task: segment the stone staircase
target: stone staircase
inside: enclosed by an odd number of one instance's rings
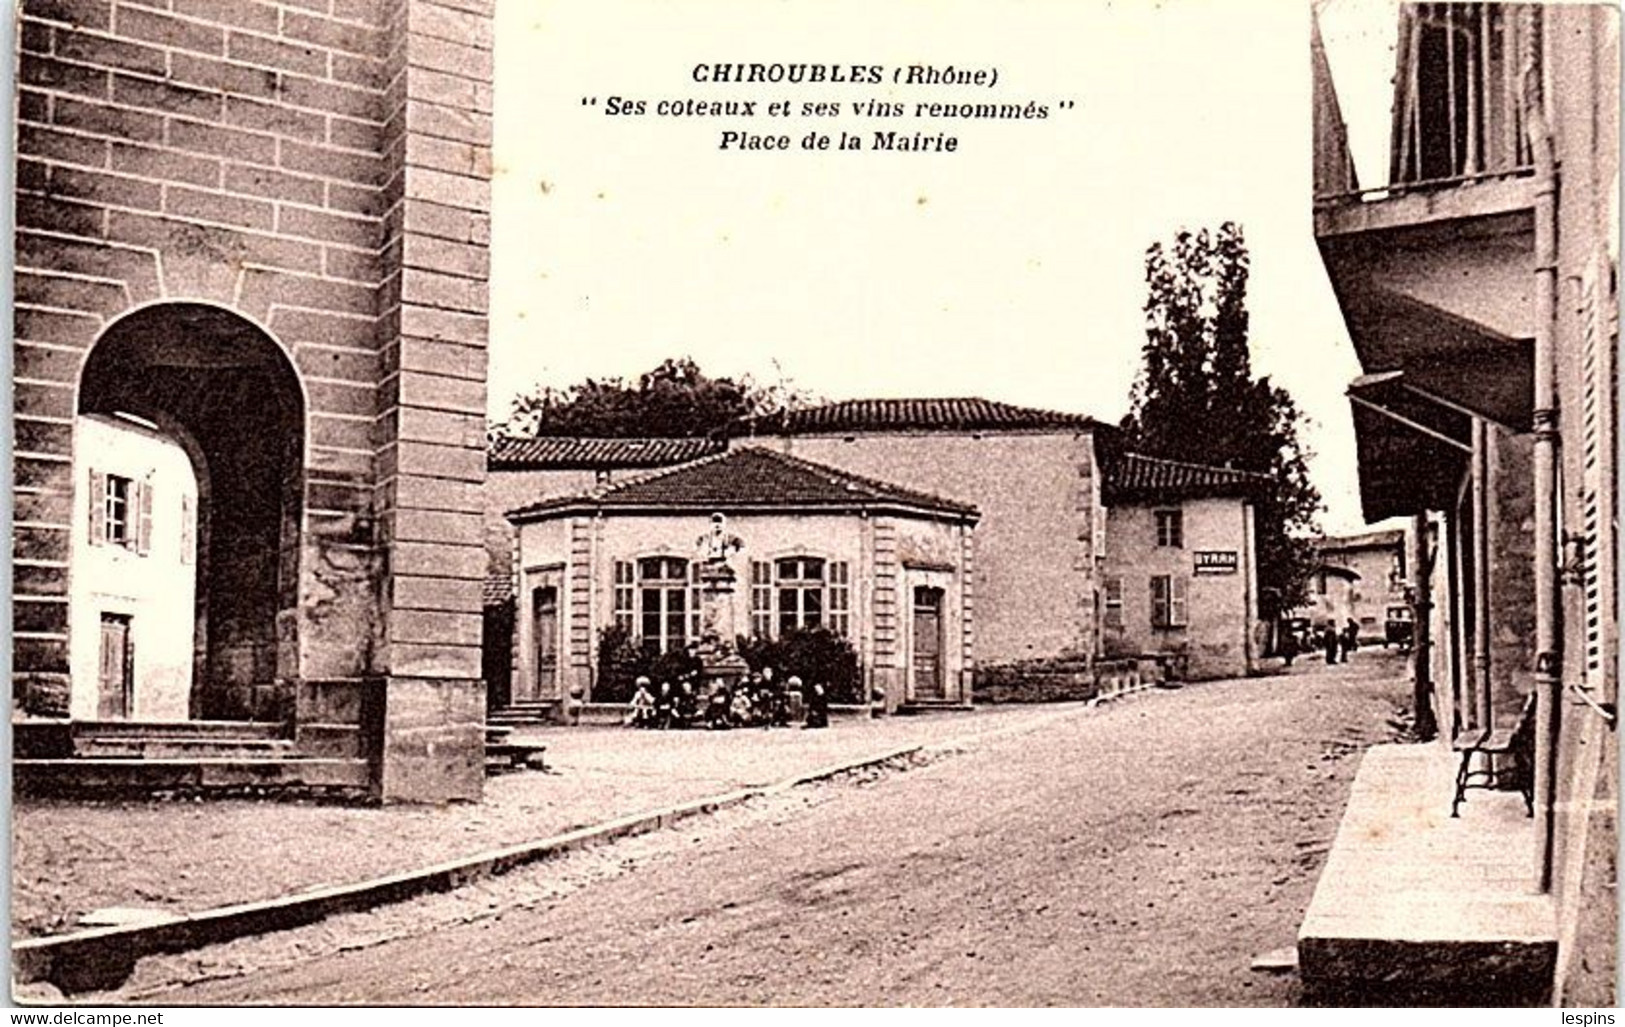
[[[531,700],[515,702],[493,710],[487,715],[487,723],[498,726],[538,726],[556,723],[557,702],[549,700]]]
[[[313,792],[351,797],[365,796],[371,784],[368,761],[353,754],[312,756],[299,751],[284,725],[241,721],[89,721],[22,721],[13,723],[14,741],[13,781],[16,795],[99,797],[177,792],[196,793],[258,793],[267,791],[306,794]]]

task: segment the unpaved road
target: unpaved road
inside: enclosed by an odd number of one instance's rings
[[[393,940],[346,938],[342,923],[241,942],[307,955],[211,980],[181,981],[107,999],[161,1003],[383,1004],[1060,1005],[1285,1005],[1295,1001],[1295,980],[1250,972],[1253,955],[1291,944],[1338,820],[1361,746],[1392,737],[1388,719],[1404,699],[1403,664],[1381,653],[1361,653],[1350,667],[1300,664],[1292,674],[1144,694],[1031,731],[988,739],[916,769],[823,786],[802,797],[602,849],[589,883],[562,881],[583,869],[567,860],[485,885],[480,912],[448,923],[427,905],[397,907]],[[205,953],[191,958],[200,978],[223,964]],[[605,870],[606,852],[623,854]]]

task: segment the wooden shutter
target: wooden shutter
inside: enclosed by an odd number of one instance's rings
[[[1615,320],[1612,260],[1603,252],[1597,252],[1587,266],[1581,280],[1580,313],[1582,336],[1582,401],[1581,562],[1586,681],[1590,685],[1603,685],[1614,663],[1617,599],[1616,569],[1617,499],[1614,491],[1616,430],[1614,423],[1617,400],[1617,324]]]
[[[89,540],[92,545],[102,545],[106,543],[106,507],[107,501],[106,476],[93,466],[89,472],[89,495],[90,499],[89,522]]]
[[[689,586],[688,593],[689,619],[688,636],[690,640],[700,640],[702,632],[700,574],[700,561],[689,561],[688,568]]]
[[[1104,579],[1103,584],[1104,605],[1103,610],[1103,624],[1108,627],[1123,628],[1123,578],[1119,576],[1109,576]]]
[[[848,638],[850,630],[850,597],[849,564],[845,561],[832,561],[829,565],[829,594],[828,625],[836,634]]]
[[[772,565],[765,561],[751,561],[751,629],[754,636],[762,638],[770,637],[772,633]]]
[[[151,544],[153,497],[154,490],[151,476],[140,482],[132,482],[131,489],[135,494],[132,498],[132,513],[136,529],[133,534],[133,547],[139,555],[149,554]]]
[[[634,609],[634,583],[635,579],[634,566],[630,561],[614,561],[613,620],[615,625],[626,630],[629,635],[636,633]]]
[[[1171,587],[1169,610],[1169,625],[1176,627],[1182,627],[1188,625],[1188,580],[1182,577],[1172,577],[1168,579]]]

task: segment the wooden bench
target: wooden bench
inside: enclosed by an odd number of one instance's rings
[[[1516,723],[1510,728],[1476,728],[1458,735],[1453,742],[1453,750],[1461,755],[1451,815],[1456,818],[1468,788],[1493,788],[1502,784],[1501,770],[1496,763],[1497,757],[1512,757],[1511,769],[1517,776],[1517,787],[1524,797],[1528,816],[1533,817],[1534,723],[1536,696],[1532,692],[1525,699]],[[1472,770],[1469,765],[1475,755],[1482,755],[1486,760],[1484,769]]]

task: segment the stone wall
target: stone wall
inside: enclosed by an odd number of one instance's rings
[[[971,584],[975,605],[974,655],[977,667],[1022,660],[1088,656],[1093,649],[1095,547],[1103,522],[1091,435],[1086,432],[904,432],[735,440],[734,445],[767,445],[799,457],[976,506],[981,515],[975,530],[975,569]]]
[[[15,580],[14,702],[27,712],[68,679],[67,535],[74,492],[72,422],[81,365],[107,327],[134,309],[179,301],[229,311],[264,330],[298,374],[304,434],[291,527],[276,555],[288,594],[275,623],[278,678],[294,683],[299,721],[355,720],[370,687],[388,728],[378,794],[398,798],[472,797],[480,794],[479,587],[485,564],[480,531],[489,224],[491,0],[238,0],[29,0],[23,5],[18,89]]]

